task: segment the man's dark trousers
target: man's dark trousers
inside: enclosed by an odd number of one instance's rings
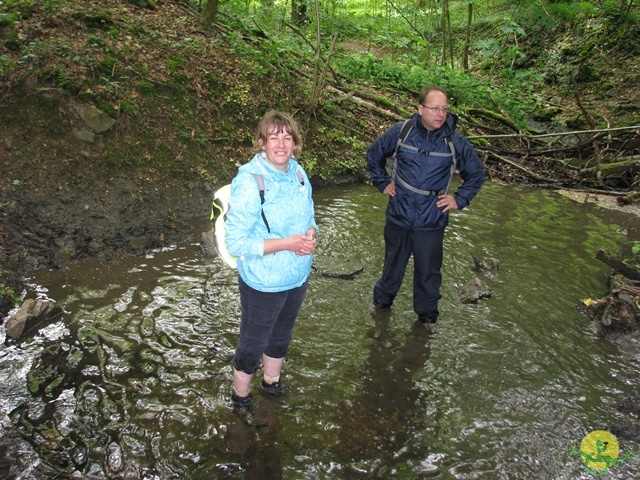
[[[413,253],[414,259],[414,270],[413,297],[414,311],[419,315],[424,315],[433,320],[438,316],[438,300],[442,297],[439,293],[442,281],[441,269],[443,261],[443,251],[444,229],[424,231],[417,231],[400,227],[387,220],[384,227],[385,250],[385,258],[382,275],[374,287],[374,303],[382,307],[391,306],[400,288],[408,262]]]

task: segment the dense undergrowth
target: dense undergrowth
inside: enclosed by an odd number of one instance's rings
[[[58,94],[94,104],[117,120],[118,138],[110,138],[103,151],[105,173],[133,168],[175,170],[175,159],[189,158],[189,174],[216,183],[233,175],[236,163],[246,158],[254,124],[264,111],[275,106],[301,115],[308,141],[304,162],[312,175],[323,178],[361,170],[363,149],[391,121],[350,103],[326,88],[330,85],[377,96],[376,103],[387,102],[401,117],[413,112],[416,93],[427,83],[437,83],[448,88],[455,111],[483,108],[501,112],[523,128],[536,112],[549,111],[548,98],[554,93],[572,103],[574,95],[600,95],[640,81],[634,70],[611,64],[612,54],[620,58],[637,53],[638,7],[623,9],[624,2],[604,2],[599,5],[583,2],[537,3],[477,2],[470,38],[466,41],[466,11],[457,3],[450,8],[449,41],[443,42],[440,9],[435,5],[420,10],[413,3],[394,10],[373,8],[365,3],[323,4],[317,23],[309,11],[309,23],[292,26],[286,10],[276,5],[224,2],[214,24],[203,24],[203,2],[172,1],[156,2],[153,10],[121,1],[85,2],[22,1],[6,0],[1,18],[0,86],[5,93],[17,87],[29,94]],[[633,110],[623,100],[616,114],[616,126],[633,123]],[[461,69],[461,52],[467,44],[469,52],[469,69]],[[602,127],[610,125],[599,104],[594,113]],[[617,79],[606,73],[619,72]]]

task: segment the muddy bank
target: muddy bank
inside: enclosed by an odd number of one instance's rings
[[[154,185],[138,196],[132,193],[131,182],[127,180],[116,180],[90,192],[66,191],[57,196],[36,191],[32,194],[7,200],[4,234],[7,241],[3,242],[2,261],[6,268],[22,273],[39,268],[61,268],[67,259],[73,260],[89,257],[97,257],[105,261],[112,261],[117,254],[143,255],[146,250],[183,241],[186,237],[184,225],[185,220],[207,215],[210,208],[210,191],[203,188],[178,188],[168,189],[166,185]]]
[[[0,190],[0,268],[2,272],[0,282],[15,292],[22,292],[24,288],[22,277],[32,270],[43,268],[63,268],[68,261],[95,256],[106,262],[116,261],[119,255],[143,256],[147,250],[188,241],[191,234],[186,222],[195,218],[205,218],[209,215],[212,189],[201,185],[176,185],[169,182],[151,182],[143,188],[129,179],[117,178],[89,189],[81,188],[36,188],[29,182],[20,182]],[[5,296],[0,304],[0,315],[4,316],[11,307],[10,296]]]

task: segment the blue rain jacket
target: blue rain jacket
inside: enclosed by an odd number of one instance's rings
[[[459,209],[465,208],[479,191],[484,181],[485,173],[482,163],[473,147],[463,135],[456,131],[458,116],[448,112],[444,125],[437,130],[429,131],[422,125],[420,116],[416,113],[412,116],[413,127],[404,143],[428,152],[450,153],[445,136],[450,135],[454,144],[457,161],[457,168],[463,181],[454,194]],[[444,213],[436,205],[438,195],[424,195],[408,190],[396,181],[396,196],[389,198],[386,213],[387,219],[394,224],[417,231],[425,231],[445,228],[449,220],[448,212]],[[404,180],[417,189],[429,191],[444,191],[449,183],[452,162],[450,157],[431,156],[400,148],[396,154],[397,171]],[[373,185],[382,193],[392,179],[386,169],[388,159],[393,156],[403,123],[399,122],[391,127],[370,146],[366,153],[367,165]]]
[[[294,158],[289,161],[287,173],[280,172],[271,166],[261,153],[256,155],[249,163],[241,166],[231,184],[231,196],[225,224],[226,228],[225,242],[230,253],[237,258],[237,269],[240,276],[251,287],[262,292],[280,292],[301,286],[308,278],[312,264],[312,255],[300,256],[291,251],[280,251],[272,254],[264,255],[264,239],[285,238],[295,234],[304,235],[312,225],[317,230],[314,215],[314,204],[312,198],[312,188],[306,173]],[[265,202],[261,205],[258,183],[252,174],[263,175],[265,187]],[[270,228],[270,234],[261,215],[263,209]],[[300,183],[298,175],[299,170],[305,183]]]

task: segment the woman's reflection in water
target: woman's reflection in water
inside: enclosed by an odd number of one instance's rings
[[[278,480],[283,478],[283,474],[280,456],[276,443],[280,426],[280,422],[278,414],[278,399],[269,397],[265,395],[257,407],[253,419],[253,425],[248,425],[237,417],[229,426],[226,439],[231,453],[239,457],[239,461],[245,472],[244,480]]]

